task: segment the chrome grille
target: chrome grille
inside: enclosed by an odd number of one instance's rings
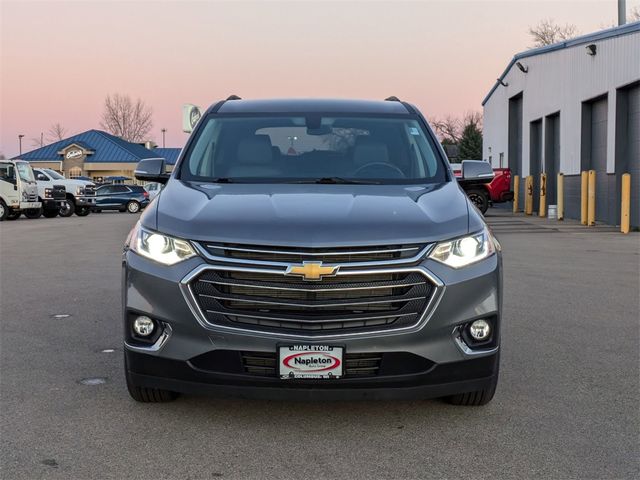
[[[223,257],[229,259],[272,262],[297,263],[304,261],[317,261],[325,263],[344,264],[359,262],[382,262],[396,260],[410,260],[417,256],[426,246],[418,244],[364,247],[356,248],[352,247],[326,248],[321,249],[307,248],[277,247],[241,245],[233,244],[204,244],[203,247],[209,255],[216,257]]]
[[[415,271],[378,272],[370,274],[345,274],[327,278],[315,283],[277,273],[253,271],[211,270],[203,270],[191,283],[190,287],[201,311],[209,323],[255,330],[290,333],[302,332],[307,335],[362,331],[385,327],[398,328],[416,324],[426,308],[435,288],[426,277]]]

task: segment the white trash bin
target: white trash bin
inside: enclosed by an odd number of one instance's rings
[[[549,205],[548,208],[548,218],[551,219],[556,219],[557,217],[557,205]]]

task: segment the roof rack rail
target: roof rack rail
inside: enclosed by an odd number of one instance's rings
[[[385,97],[385,101],[394,101],[401,102],[401,100],[396,96],[391,96],[386,98]]]
[[[233,94],[226,98],[227,101],[234,100],[241,100],[241,97],[238,96],[234,94]]]

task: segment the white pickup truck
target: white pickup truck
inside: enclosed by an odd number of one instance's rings
[[[75,213],[79,216],[87,216],[96,204],[95,189],[95,185],[90,181],[74,179],[66,179],[64,176],[53,170],[45,168],[34,168],[34,172],[39,190],[49,187],[55,184],[64,186],[66,191],[66,199],[60,208],[59,213],[60,217],[68,217]]]
[[[40,217],[42,204],[38,199],[38,195],[37,188],[32,169],[28,162],[16,160],[0,160],[0,221],[16,219],[23,213],[30,218]]]

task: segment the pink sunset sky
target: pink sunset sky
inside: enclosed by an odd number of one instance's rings
[[[526,29],[544,18],[575,24],[583,34],[615,24],[617,17],[617,0],[581,1],[299,1],[262,1],[255,2],[125,1],[44,2],[2,1],[0,9],[0,152],[9,157],[18,154],[18,134],[24,134],[23,152],[33,149],[32,140],[58,121],[72,134],[99,127],[104,98],[111,92],[140,97],[154,109],[154,127],[150,137],[161,143],[161,128],[167,128],[166,146],[183,146],[187,136],[181,132],[181,104],[190,103],[206,106],[233,93],[246,98],[285,97],[348,97],[381,99],[392,94],[416,104],[429,118],[481,109],[481,101],[514,54],[532,45]],[[629,9],[640,4],[640,0],[626,0]]]

